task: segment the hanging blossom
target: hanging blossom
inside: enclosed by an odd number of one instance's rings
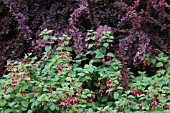
[[[22,91],[20,92],[21,96],[24,96],[25,94],[24,95],[25,91]]]
[[[158,103],[156,98],[154,98],[153,102],[150,104],[154,105],[157,105]]]

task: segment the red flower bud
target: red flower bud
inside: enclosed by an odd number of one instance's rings
[[[24,92],[26,91],[22,91],[20,92],[21,96],[24,96]]]

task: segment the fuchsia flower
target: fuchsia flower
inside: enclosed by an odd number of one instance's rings
[[[68,62],[67,65],[67,67],[70,67],[70,62]]]
[[[34,93],[36,93],[36,90],[34,89],[31,91]]]
[[[109,89],[112,85],[110,81],[106,81],[106,84]]]
[[[104,92],[101,88],[99,91],[100,95],[101,94]]]
[[[7,91],[6,86],[4,86],[3,89],[4,93]]]
[[[100,86],[100,80],[98,83],[98,86]]]
[[[86,42],[85,45],[85,47],[88,47],[88,42]]]
[[[133,87],[132,90],[132,92],[131,93],[136,96],[139,97],[141,94],[140,90],[135,91]]]
[[[107,92],[109,96],[110,94],[109,88],[107,91],[106,89],[106,94]]]
[[[147,65],[146,60],[143,60],[143,66],[146,67]]]
[[[105,62],[105,58],[103,58],[102,60],[103,64]]]
[[[111,57],[109,61],[112,62],[112,61]]]
[[[7,72],[10,72],[10,70],[8,66],[6,69]]]
[[[57,65],[58,73],[59,75],[62,70],[62,67],[58,66]]]
[[[61,49],[60,52],[60,54],[63,54],[64,53]]]
[[[12,76],[10,77],[14,77],[18,74],[14,73],[10,75]]]
[[[24,75],[22,75],[21,78],[23,79],[27,76]]]
[[[93,102],[93,99],[91,97],[89,101],[92,102]]]
[[[24,96],[24,92],[26,91],[22,91],[20,92],[21,96]]]
[[[73,98],[69,95],[67,99],[69,101],[67,103],[68,105],[72,103],[73,102]]]
[[[50,88],[50,92],[52,95],[53,90],[54,89]]]
[[[17,81],[13,78],[12,79],[12,85],[14,85]]]
[[[140,102],[138,102],[138,103],[138,107],[140,110],[141,106]]]
[[[63,110],[66,105],[66,103],[63,99],[60,105],[62,106],[62,108]]]
[[[158,104],[157,99],[155,97],[153,101],[151,104],[154,105]]]

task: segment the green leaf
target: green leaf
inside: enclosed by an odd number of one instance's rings
[[[89,44],[88,47],[89,50],[92,46],[93,48],[93,44]]]
[[[163,57],[164,55],[164,53],[162,52],[158,54],[159,57]]]
[[[43,95],[39,96],[37,100],[40,101],[46,101],[47,100],[47,96],[45,94],[41,94]]]
[[[66,47],[67,52],[68,51],[72,51],[72,48],[70,47]]]
[[[6,109],[3,113],[10,113],[11,112],[11,109]],[[2,113],[2,112],[1,112]]]
[[[10,97],[9,93],[8,95],[4,95],[5,100],[6,99],[9,99]]]
[[[104,47],[108,47],[110,45],[108,43],[104,43],[103,45]]]
[[[87,98],[87,96],[85,95],[81,95],[82,98]]]
[[[26,113],[32,113],[32,110],[28,110],[28,112]]]
[[[148,101],[145,101],[141,103],[142,107],[145,109],[147,109],[148,104],[149,105]]]
[[[4,99],[0,99],[0,106],[4,106],[6,104],[6,100]]]
[[[114,54],[112,53],[107,53],[107,56],[112,57],[114,57]]]
[[[50,36],[51,41],[52,40],[56,40],[57,38],[54,36]]]
[[[56,50],[62,50],[64,48],[62,47],[57,47]]]
[[[158,62],[156,65],[156,67],[162,67],[163,65],[163,63],[162,62]]]
[[[106,95],[103,99],[102,97],[102,102],[104,102],[108,100],[108,97]]]
[[[52,47],[50,46],[45,46],[45,51],[48,52],[50,51]]]
[[[154,65],[156,63],[156,59],[152,59],[151,61]]]
[[[44,37],[44,40],[48,40],[49,36],[48,35],[44,35],[43,39]]]
[[[118,92],[114,92],[114,99],[118,99],[119,95],[119,93]]]
[[[27,108],[28,106],[28,102],[23,100],[21,103],[22,105],[23,106]]]
[[[54,105],[53,103],[50,107],[51,110],[54,111],[56,107],[55,103]]]
[[[136,98],[132,95],[129,95],[128,98],[132,98],[130,99]]]

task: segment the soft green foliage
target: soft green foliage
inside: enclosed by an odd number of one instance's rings
[[[140,60],[146,64],[144,66],[148,65],[156,69],[155,75],[148,77],[146,71],[140,71],[138,72],[140,76],[136,77],[131,71],[130,78],[130,82],[126,89],[123,89],[120,81],[122,78],[120,71],[122,67],[120,61],[115,57],[113,53],[109,52],[109,48],[112,46],[111,42],[113,41],[114,37],[110,35],[110,31],[106,31],[100,39],[95,40],[95,31],[89,30],[85,40],[85,46],[84,53],[73,57],[72,53],[72,49],[69,45],[70,39],[67,35],[57,38],[48,34],[53,31],[45,29],[40,35],[43,36],[43,41],[46,42],[44,55],[41,59],[37,59],[37,57],[32,57],[31,53],[25,55],[24,60],[20,61],[8,61],[7,68],[8,73],[4,75],[0,82],[0,109],[1,113],[8,113],[13,112],[17,113],[24,112],[30,113],[35,112],[46,112],[50,113],[54,112],[69,113],[94,113],[98,112],[102,113],[115,113],[119,111],[123,111],[127,113],[138,111],[161,110],[170,105],[170,75],[169,57],[165,57],[161,52],[157,57],[151,59],[149,54],[145,54]],[[54,49],[51,45],[53,41],[58,41],[58,46]]]

